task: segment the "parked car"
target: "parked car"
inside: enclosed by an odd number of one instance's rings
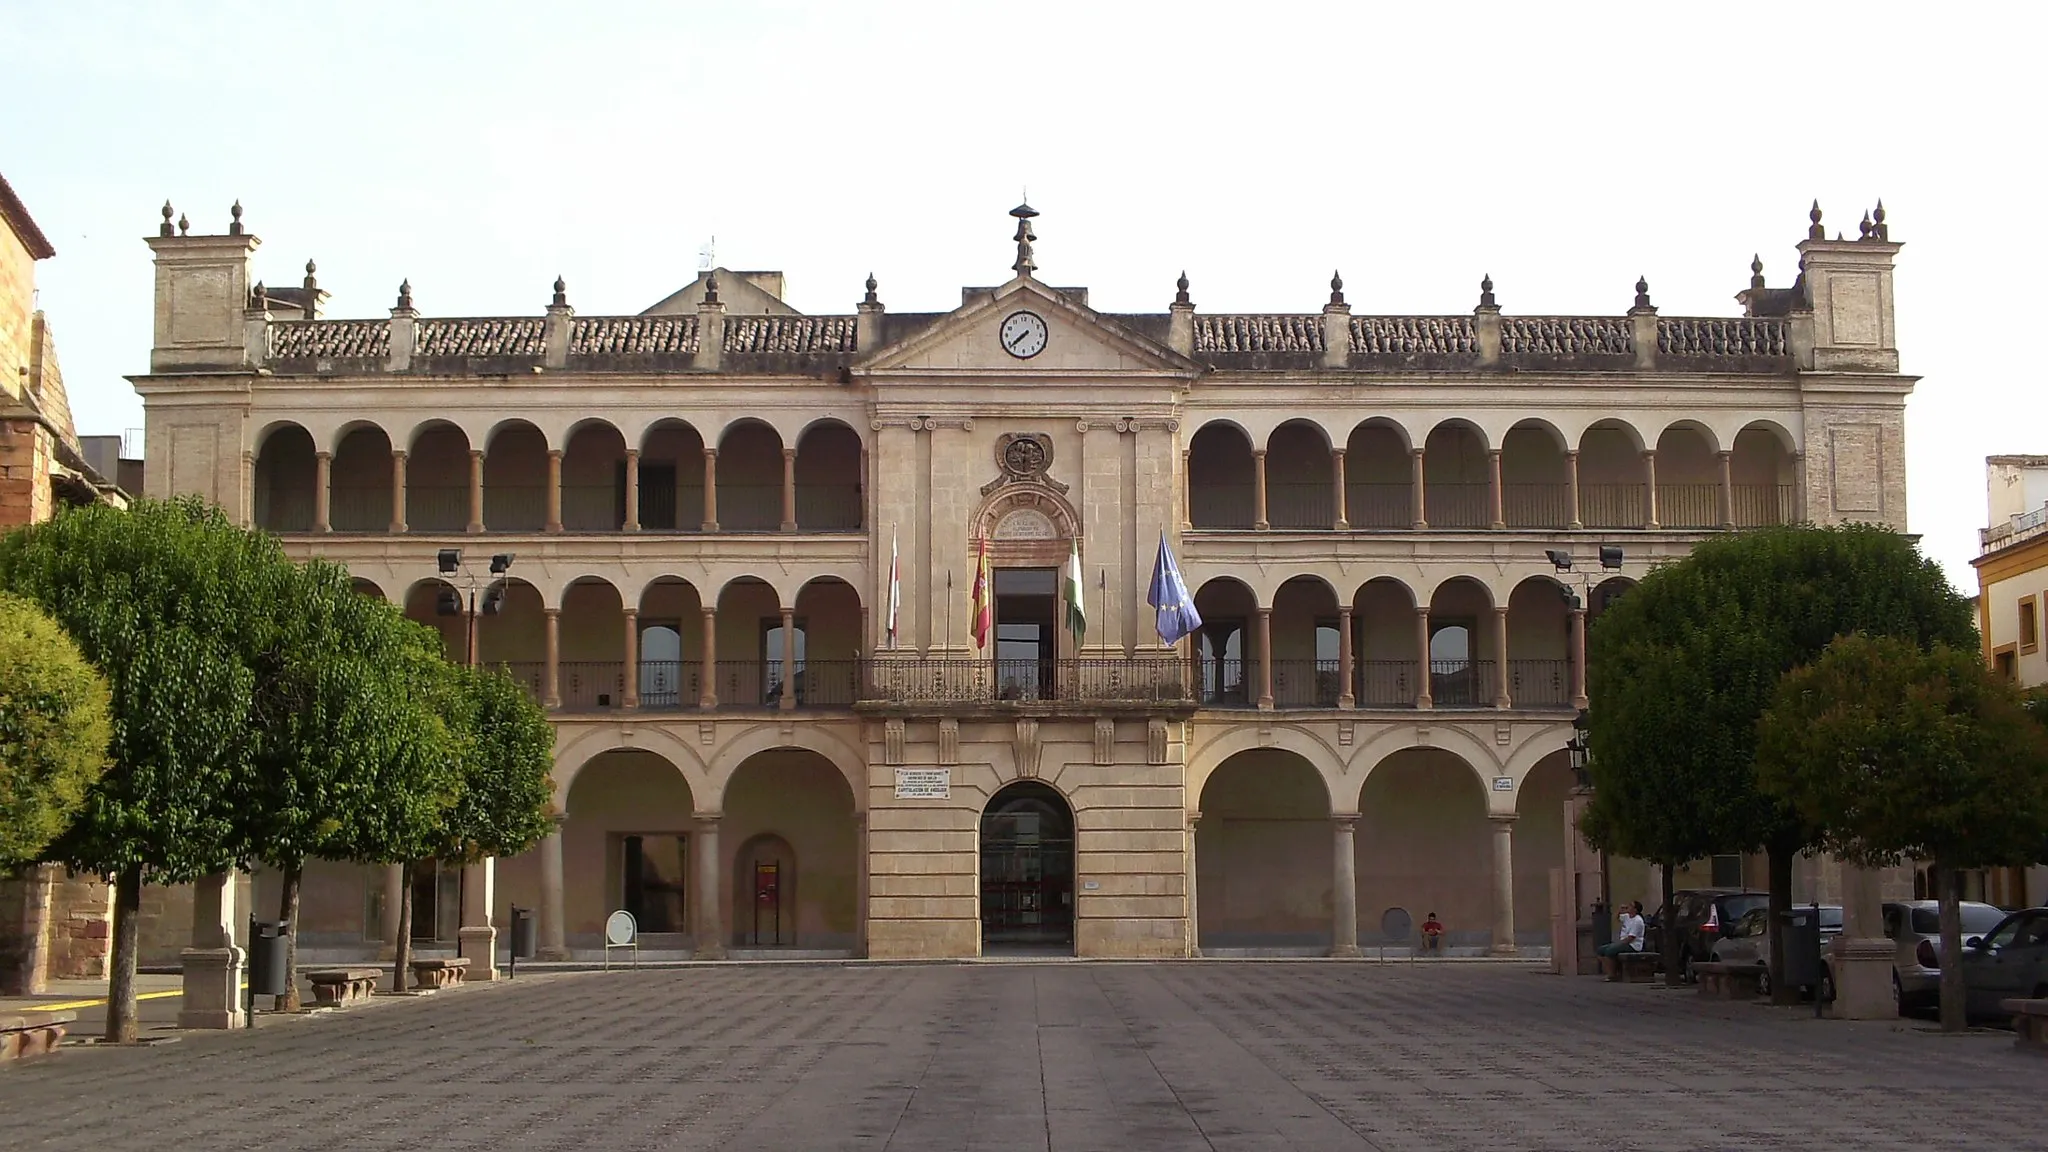
[[[1770,954],[1770,919],[1767,905],[1753,908],[1738,918],[1711,947],[1710,958],[1716,962],[1734,964],[1753,964],[1766,970],[1759,980],[1759,991],[1766,996],[1772,991],[1768,969]],[[1833,939],[1841,934],[1845,922],[1841,905],[1819,905],[1820,943],[1824,951]],[[1810,910],[1812,905],[1795,905],[1793,911]],[[1823,990],[1824,999],[1830,994]]]
[[[1939,904],[1936,900],[1888,901],[1883,906],[1884,935],[1895,943],[1894,995],[1902,1011],[1929,1006],[1938,1003],[1941,946],[1938,917]],[[1960,904],[1963,940],[1992,933],[2008,913],[1990,904],[1966,901]]]
[[[1679,968],[1686,982],[1696,982],[1695,965],[1711,961],[1715,943],[1727,936],[1728,932],[1745,914],[1768,906],[1768,892],[1709,888],[1674,891],[1671,908],[1659,912],[1660,929],[1667,924],[1676,935]]]
[[[1987,934],[1967,938],[1960,958],[1969,1015],[1987,1017],[2009,1017],[1999,1006],[2002,1000],[2013,998],[2048,998],[2048,906],[2013,912]]]

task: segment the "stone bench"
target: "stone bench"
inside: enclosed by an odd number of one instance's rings
[[[2016,1047],[2048,1055],[2048,999],[2009,999],[2001,1001],[2000,1008],[2012,1013]]]
[[[305,976],[312,986],[316,1007],[341,1007],[368,999],[373,995],[386,969],[378,967],[344,967],[309,971]]]
[[[410,962],[415,989],[437,989],[462,983],[469,959],[462,957],[414,960]]]
[[[1643,951],[1639,952],[1625,952],[1615,956],[1602,958],[1603,973],[1610,982],[1653,983],[1661,967],[1661,955],[1654,952]]]
[[[1767,968],[1760,964],[1713,962],[1694,966],[1701,996],[1733,1000],[1755,999],[1761,995],[1762,983],[1767,975]]]
[[[55,1050],[67,1032],[67,1026],[77,1018],[74,1011],[28,1011],[14,1014],[0,1014],[0,1061],[36,1056]]]

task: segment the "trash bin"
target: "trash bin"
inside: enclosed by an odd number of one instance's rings
[[[1592,905],[1592,935],[1594,948],[1603,947],[1613,942],[1614,926],[1609,916],[1609,911],[1605,903],[1596,899]]]
[[[1780,926],[1783,936],[1784,965],[1783,982],[1788,987],[1798,989],[1817,988],[1821,982],[1822,970],[1819,912],[1817,905],[1805,908],[1795,908],[1781,916]]]
[[[248,941],[248,995],[284,995],[289,991],[286,977],[286,935],[288,924],[284,921],[260,921],[251,917]]]
[[[512,959],[532,959],[536,953],[537,931],[536,921],[532,910],[513,906],[511,911],[510,947]]]

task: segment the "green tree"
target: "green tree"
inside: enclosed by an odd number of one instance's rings
[[[1759,787],[1755,770],[1756,728],[1784,673],[1815,659],[1837,635],[1858,631],[1898,637],[1921,647],[1975,645],[1975,623],[1967,602],[1907,537],[1874,525],[1772,527],[1710,539],[1681,560],[1656,569],[1605,611],[1589,637],[1589,714],[1594,791],[1588,823],[1619,852],[1647,851],[1653,860],[1670,861],[1681,853],[1766,852],[1772,920],[1790,909],[1792,860],[1817,840],[1817,828],[1792,805]],[[1783,1001],[1797,993],[1783,981],[1783,935],[1770,936],[1774,997]]]
[[[296,953],[299,896],[304,865],[308,858],[355,860],[380,856],[389,844],[416,841],[435,828],[457,785],[445,729],[428,710],[430,671],[422,662],[434,658],[439,642],[431,631],[406,619],[388,602],[356,593],[345,568],[317,560],[293,571],[287,596],[276,604],[278,644],[259,658],[256,721],[260,735],[247,855],[279,869],[283,880],[279,915],[286,925],[286,993],[277,998],[278,1010],[297,1008]]]
[[[80,653],[76,644],[35,603],[0,592],[0,871],[33,861],[65,830],[86,802],[87,793],[106,768],[111,731],[109,691],[105,681]]]
[[[1956,958],[1962,956],[1958,877],[1960,870],[2032,863],[2048,820],[2048,732],[2028,714],[2016,689],[1988,671],[1975,648],[1921,647],[1898,638],[1851,635],[1835,640],[1817,660],[1784,676],[1758,730],[1757,769],[1761,786],[1817,821],[1821,845],[1856,864],[1880,868],[1907,859],[1931,861],[1942,942],[1940,1001],[1943,1030],[1958,1031],[1965,1026],[1963,981]]]
[[[50,857],[114,879],[116,895],[107,1038],[122,1043],[137,1038],[134,981],[141,888],[145,876],[169,884],[189,881],[237,865],[247,841],[248,798],[252,794],[257,731],[250,721],[257,687],[252,657],[274,644],[273,604],[285,586],[290,566],[273,540],[232,526],[218,511],[189,500],[141,503],[126,511],[99,506],[70,511],[46,523],[19,529],[0,541],[0,585],[38,603],[57,620],[109,682],[113,718],[108,770],[90,789],[77,819],[48,851]]]

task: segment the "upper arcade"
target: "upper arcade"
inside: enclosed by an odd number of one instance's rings
[[[1632,305],[1616,315],[1518,316],[1506,314],[1488,276],[1470,313],[1354,316],[1337,275],[1320,310],[1253,314],[1199,313],[1183,272],[1165,312],[1104,314],[1089,308],[1086,289],[1050,287],[1038,280],[1032,208],[1018,206],[1014,279],[997,288],[966,288],[960,309],[942,313],[889,313],[871,275],[852,314],[807,317],[782,301],[782,274],[714,269],[636,316],[580,316],[559,277],[541,313],[506,317],[425,316],[406,280],[386,317],[327,320],[312,260],[298,288],[272,288],[253,277],[258,238],[244,229],[238,203],[225,235],[195,235],[166,202],[158,235],[147,239],[156,256],[157,297],[152,376],[260,370],[290,376],[416,375],[454,377],[563,372],[575,375],[697,373],[855,382],[903,350],[975,321],[999,306],[1038,303],[1061,310],[1089,338],[1120,345],[1148,371],[1193,378],[1212,373],[1581,373],[1789,375],[1805,371],[1896,374],[1891,281],[1894,254],[1882,204],[1864,214],[1857,239],[1827,239],[1816,203],[1790,286],[1769,287],[1756,257],[1737,317],[1660,316],[1645,279],[1637,279]],[[989,341],[1014,359],[995,363],[1042,370],[1079,366],[1024,350],[1047,333],[997,334]]]

